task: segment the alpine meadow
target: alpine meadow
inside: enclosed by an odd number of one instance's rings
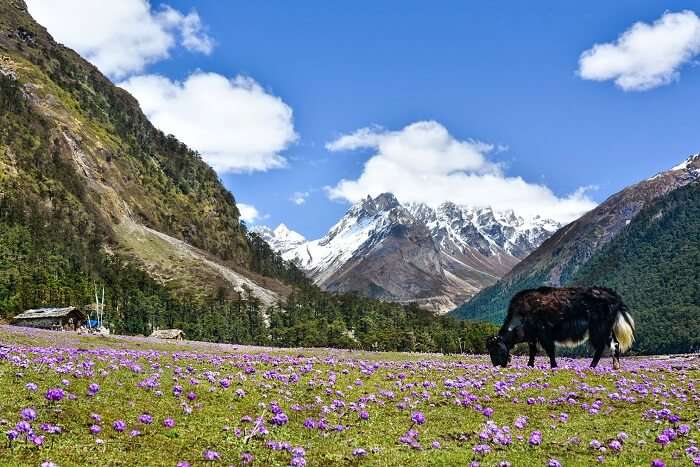
[[[0,466],[256,466],[671,466],[700,465],[700,147],[692,102],[699,97],[700,16],[693,4],[676,0],[569,3],[368,1],[340,4],[309,0],[290,2],[0,0],[0,387]]]

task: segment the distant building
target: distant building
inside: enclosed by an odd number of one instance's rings
[[[65,307],[63,308],[50,308],[30,309],[14,317],[13,324],[19,326],[59,330],[68,330],[75,331],[85,323],[87,317],[82,311],[75,307]]]
[[[181,340],[185,339],[185,335],[183,331],[179,329],[165,329],[163,330],[157,330],[153,331],[150,337],[152,337],[160,339]]]

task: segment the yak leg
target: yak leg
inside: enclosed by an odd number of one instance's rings
[[[555,345],[552,339],[545,339],[540,341],[542,346],[549,357],[550,361],[551,368],[556,368],[557,366],[555,355]]]
[[[537,354],[537,346],[536,342],[529,342],[529,355],[528,366],[533,367],[534,367],[536,352]]]
[[[604,350],[604,346],[598,346],[595,350],[595,351],[590,367],[594,369],[597,365],[602,355]]]
[[[611,342],[613,349],[613,369],[618,370],[620,369],[620,355],[621,355],[619,342],[618,341],[614,333],[612,335],[612,342]]]

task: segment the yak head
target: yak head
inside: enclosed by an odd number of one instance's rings
[[[494,366],[499,366],[506,367],[511,358],[508,346],[506,344],[500,335],[496,335],[488,338],[486,341],[486,347],[490,355],[491,360]]]

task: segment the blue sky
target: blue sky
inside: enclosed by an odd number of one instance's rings
[[[290,127],[274,129],[268,162],[275,156],[286,160],[285,167],[245,171],[219,169],[221,178],[239,202],[256,207],[259,214],[257,222],[274,226],[282,222],[311,239],[321,236],[345,211],[352,196],[347,189],[331,199],[325,187],[337,187],[340,180],[359,181],[368,159],[377,155],[400,165],[401,144],[387,150],[391,142],[403,142],[404,129],[416,122],[435,122],[448,133],[447,139],[465,151],[462,157],[479,159],[469,172],[478,178],[493,169],[493,177],[521,177],[526,184],[548,186],[554,197],[565,198],[581,187],[596,186],[582,197],[598,203],[621,188],[674,165],[700,149],[694,104],[700,92],[700,72],[693,63],[697,48],[688,44],[689,55],[673,71],[678,74],[641,91],[650,81],[627,90],[599,73],[594,81],[578,75],[580,54],[599,43],[613,43],[636,22],[654,23],[667,12],[681,12],[694,6],[691,2],[653,1],[523,2],[519,1],[443,2],[375,1],[346,2],[290,1],[170,1],[166,3],[181,16],[170,22],[184,40],[188,14],[197,12],[198,35],[212,42],[169,47],[167,57],[149,59],[139,70],[106,72],[116,82],[131,83],[135,95],[154,88],[132,78],[137,75],[159,76],[174,83],[184,82],[194,73],[213,73],[232,80],[239,75],[251,78],[261,88],[253,91],[271,113],[291,109]],[[406,177],[413,191],[400,187],[408,198],[437,200],[445,194],[432,191],[442,178],[429,178],[433,186],[423,186]],[[372,135],[357,144],[344,144],[341,151],[329,151],[326,144],[368,126]],[[373,184],[354,183],[353,194],[367,187],[397,186],[397,180],[379,181],[367,173]],[[72,43],[48,23],[50,33],[83,53],[90,44]],[[38,17],[41,0],[29,0],[30,11]],[[488,203],[488,192],[472,192],[460,196],[479,196],[480,202]],[[292,202],[293,193],[305,194],[303,205]],[[161,100],[143,106],[157,108]],[[153,15],[163,7],[152,4]]]

